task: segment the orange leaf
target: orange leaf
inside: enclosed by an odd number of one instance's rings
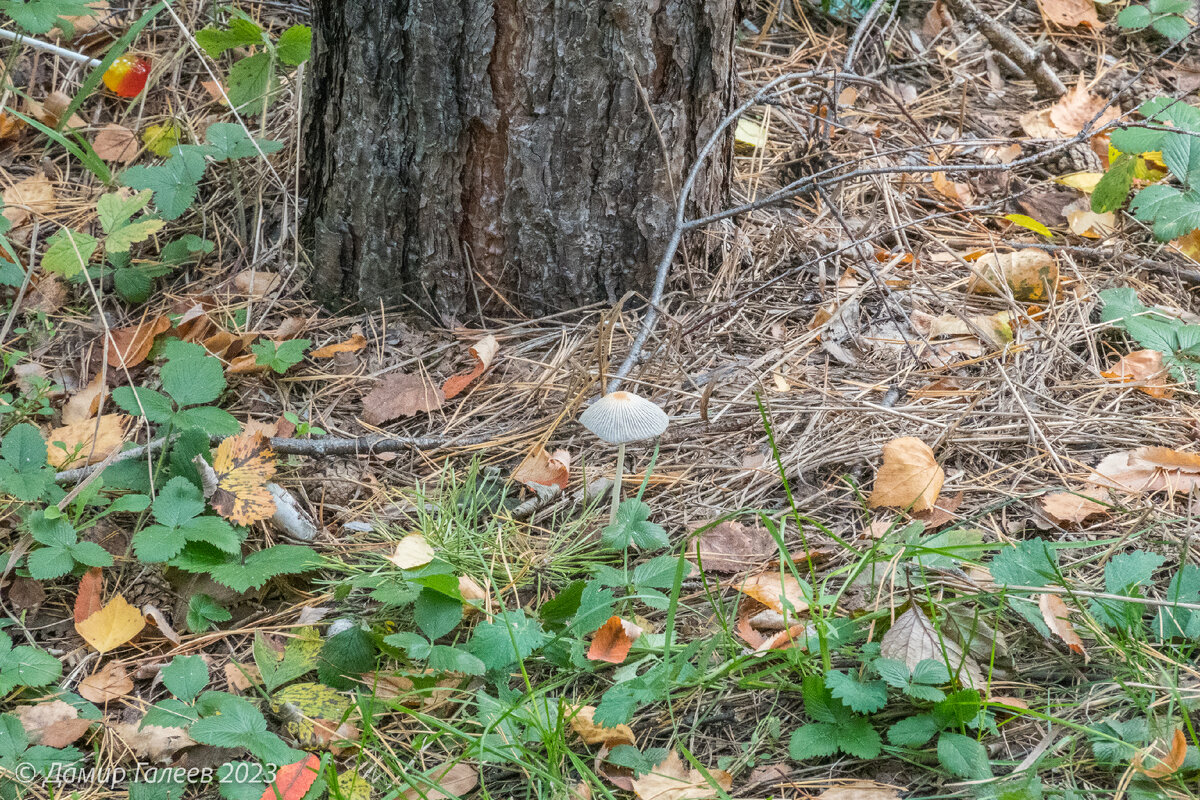
[[[1111,509],[1103,504],[1075,493],[1062,491],[1045,495],[1041,500],[1040,504],[1043,512],[1059,525],[1068,524],[1081,524],[1094,517],[1108,515]]]
[[[100,129],[94,138],[92,145],[97,155],[104,160],[110,160],[125,164],[132,162],[137,156],[140,149],[140,143],[136,134],[127,128],[115,123],[109,123]]]
[[[1170,749],[1164,756],[1151,756],[1158,761],[1154,766],[1148,768],[1144,766],[1144,758],[1150,751],[1140,752],[1134,757],[1133,764],[1134,768],[1148,777],[1156,779],[1170,776],[1179,770],[1186,756],[1187,748],[1187,740],[1182,730],[1177,727],[1173,733]]]
[[[1099,20],[1092,0],[1038,0],[1044,19],[1064,27],[1085,26],[1095,31],[1103,27]]]
[[[884,506],[923,511],[934,507],[940,493],[945,476],[928,445],[913,437],[902,437],[888,442],[883,449],[883,463],[878,472],[869,503],[872,508]]]
[[[266,788],[260,800],[300,800],[308,791],[316,779],[321,760],[316,754],[310,753],[301,761],[279,768],[274,783]]]
[[[568,482],[570,455],[566,450],[556,450],[552,456],[542,446],[538,446],[513,472],[512,479],[527,486],[556,486],[561,489],[565,489]]]
[[[794,615],[799,612],[806,610],[809,606],[803,587],[795,577],[786,573],[781,575],[777,572],[765,572],[751,577],[734,588],[779,614]]]
[[[1069,619],[1070,611],[1062,599],[1056,594],[1044,593],[1038,595],[1038,603],[1043,619],[1052,632],[1060,638],[1067,645],[1069,649],[1081,655],[1087,655],[1082,642]]]
[[[165,315],[142,321],[139,325],[118,329],[111,331],[111,339],[106,342],[106,358],[108,365],[116,367],[132,367],[144,361],[149,353],[156,336],[168,330],[171,326],[170,319]]]
[[[77,632],[93,647],[99,652],[104,653],[114,649],[133,639],[145,627],[145,620],[141,612],[122,596],[118,594],[102,608],[75,625]]]
[[[97,567],[88,570],[81,579],[74,608],[74,621],[77,625],[93,615],[103,607],[102,595],[103,589],[103,580],[101,568]]]
[[[494,336],[489,334],[469,349],[477,361],[471,370],[456,374],[447,379],[442,388],[443,397],[447,400],[454,398],[464,390],[490,366],[496,355],[499,346]]]
[[[444,401],[442,393],[423,375],[399,373],[391,373],[383,378],[381,382],[363,398],[363,420],[372,425],[379,425],[397,418],[435,410],[441,407]]]
[[[624,662],[634,642],[641,634],[641,628],[629,622],[623,620],[618,616],[613,616],[596,631],[587,655],[589,660],[620,664]]]
[[[367,343],[365,337],[360,333],[355,333],[347,340],[322,347],[309,353],[312,358],[329,358],[339,353],[348,352],[356,352],[365,348]]]
[[[211,478],[215,483],[210,494],[210,504],[220,515],[239,525],[248,525],[256,521],[270,518],[276,511],[275,501],[266,486],[276,469],[274,454],[260,432],[225,438],[218,446],[213,459]]]
[[[1101,373],[1104,378],[1120,383],[1136,383],[1139,390],[1152,397],[1163,399],[1168,399],[1173,396],[1174,390],[1168,385],[1167,370],[1164,366],[1162,353],[1155,350],[1144,349],[1130,353],[1120,359],[1108,370]]]
[[[95,464],[120,448],[124,441],[130,418],[123,414],[106,414],[94,419],[86,419],[54,429],[47,435],[48,449],[48,463],[57,469],[62,469],[69,465],[76,466]]]

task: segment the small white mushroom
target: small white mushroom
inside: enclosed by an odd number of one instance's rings
[[[627,443],[651,439],[661,435],[669,425],[669,419],[663,410],[651,401],[630,392],[618,391],[603,396],[581,414],[579,421],[587,429],[605,442],[618,445],[616,473],[612,490],[610,521],[615,521],[620,500],[624,463],[625,447]]]

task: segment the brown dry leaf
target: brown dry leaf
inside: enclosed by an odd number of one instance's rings
[[[939,0],[932,6],[922,21],[921,32],[927,45],[942,31],[953,28],[953,22]]]
[[[232,359],[229,365],[226,369],[226,374],[240,374],[244,375],[259,374],[267,372],[270,368],[269,364],[259,364],[256,353],[247,353]]]
[[[101,569],[97,567],[87,571],[81,578],[73,611],[73,618],[76,626],[102,609],[103,603],[102,597],[103,589],[103,578]]]
[[[310,320],[306,317],[289,315],[284,318],[276,329],[269,334],[269,338],[279,342],[297,338],[307,330]]]
[[[109,365],[115,367],[133,367],[145,360],[154,344],[155,337],[171,328],[171,322],[168,316],[164,315],[143,320],[140,324],[111,331],[111,340],[106,342],[106,360]]]
[[[1091,94],[1081,78],[1078,83],[1052,106],[1049,111],[1049,120],[1062,136],[1073,136],[1083,131],[1086,126],[1092,123],[1092,130],[1098,129],[1109,122],[1119,119],[1122,114],[1117,103],[1105,108],[1108,102],[1105,98]],[[1092,122],[1099,113],[1099,118]]]
[[[1169,400],[1174,394],[1174,389],[1169,385],[1167,368],[1163,365],[1163,355],[1160,351],[1146,349],[1133,352],[1121,358],[1108,370],[1101,373],[1104,378],[1120,383],[1136,383],[1138,390],[1152,397]]]
[[[453,764],[440,766],[428,772],[426,777],[433,786],[413,785],[406,789],[400,796],[405,800],[443,800],[465,796],[479,784],[478,769],[470,764],[459,762]]]
[[[394,553],[387,559],[402,569],[414,569],[429,563],[436,555],[422,533],[416,532],[407,535],[398,542]]]
[[[56,275],[52,274],[35,275],[29,290],[20,305],[20,310],[51,314],[60,310],[65,304],[67,297],[67,288],[63,281]]]
[[[596,631],[591,645],[587,653],[587,659],[594,661],[601,661],[614,664],[620,664],[624,662],[633,644],[640,636],[643,631],[640,627],[617,616],[613,616]]]
[[[912,670],[923,660],[930,659],[947,663],[952,675],[956,675],[962,686],[982,691],[986,683],[984,675],[972,657],[964,652],[956,642],[940,634],[923,611],[914,605],[898,617],[880,641],[880,652],[883,657],[901,660]]]
[[[871,508],[886,506],[922,511],[932,508],[938,499],[945,477],[944,472],[937,462],[931,449],[923,442],[913,437],[901,437],[886,444],[883,449],[883,462],[877,474],[874,487],[868,502]]]
[[[957,518],[956,513],[964,498],[964,492],[960,492],[949,497],[940,497],[933,508],[912,514],[913,518],[924,522],[927,531],[931,530],[953,521]]]
[[[1130,451],[1123,451],[1106,456],[1096,467],[1087,482],[1094,485],[1132,494],[1167,492],[1169,496],[1178,493],[1187,493],[1200,486],[1200,455],[1173,450],[1161,447],[1148,447]]]
[[[767,572],[750,577],[734,587],[740,592],[752,598],[775,612],[791,616],[808,609],[809,605],[804,589],[796,578],[789,573]]]
[[[1103,27],[1099,20],[1092,0],[1038,0],[1044,18],[1048,21],[1064,27],[1071,27],[1084,26],[1094,30],[1098,30]]]
[[[572,707],[573,715],[570,719],[570,727],[585,743],[590,745],[601,744],[611,748],[622,744],[635,745],[637,741],[632,730],[627,724],[620,724],[615,727],[605,727],[594,722],[594,714],[597,709],[593,706]]]
[[[22,129],[26,126],[25,121],[12,114],[0,112],[0,141],[5,141],[17,137]]]
[[[140,610],[130,604],[122,595],[118,594],[98,611],[92,614],[82,621],[75,624],[76,629],[85,641],[101,653],[110,651],[132,640],[145,626],[145,619]]]
[[[234,661],[230,661],[225,665],[224,672],[228,686],[237,694],[245,692],[253,686],[262,684],[261,674],[257,666],[253,664],[244,664]]]
[[[1155,779],[1167,777],[1178,771],[1183,764],[1187,751],[1187,739],[1182,730],[1177,727],[1173,733],[1169,750],[1164,755],[1159,755],[1164,748],[1157,742],[1145,751],[1138,752],[1133,759],[1133,767],[1146,776]],[[1151,767],[1146,767],[1144,763],[1145,757],[1149,756],[1157,762]]]
[[[65,747],[75,742],[87,731],[93,721],[79,718],[77,708],[59,698],[31,705],[17,706],[15,712],[28,736],[30,744],[59,748]]]
[[[818,800],[900,800],[900,790],[895,787],[870,781],[851,781],[839,786],[830,788],[818,795]]]
[[[1069,619],[1070,612],[1064,601],[1057,594],[1043,593],[1037,596],[1039,609],[1046,624],[1053,633],[1057,636],[1074,652],[1087,656],[1080,638]]]
[[[57,40],[64,41],[79,39],[86,36],[105,20],[112,21],[108,13],[109,7],[107,0],[93,0],[85,4],[88,8],[92,9],[97,13],[81,15],[60,15],[59,19],[66,21],[70,27],[71,34],[68,38],[66,31],[61,26],[57,26],[51,30],[49,35]]]
[[[101,373],[98,374],[82,389],[70,397],[64,405],[62,415],[64,426],[90,419],[98,412],[101,399],[106,392]]]
[[[1075,234],[1086,238],[1097,239],[1105,238],[1117,230],[1118,226],[1116,215],[1112,212],[1097,213],[1091,210],[1090,200],[1086,197],[1079,199],[1064,207],[1063,211],[1066,216],[1069,229]]]
[[[55,127],[71,103],[72,98],[60,90],[56,90],[50,93],[41,103],[26,97],[25,104],[27,113],[38,121],[50,127]],[[77,114],[72,114],[64,127],[69,128],[85,128],[88,123]]]
[[[1050,254],[1041,250],[1031,248],[1009,253],[986,253],[977,260],[967,287],[968,292],[986,295],[998,295],[1002,293],[1002,287],[1007,284],[1016,300],[1043,302],[1056,293],[1059,277],[1056,262]]]
[[[261,298],[274,291],[278,288],[282,280],[282,276],[276,273],[252,270],[245,270],[233,277],[233,285],[243,294],[255,299]]]
[[[57,205],[57,197],[53,183],[43,174],[39,172],[14,184],[3,191],[4,216],[12,223],[13,227],[18,227],[28,221],[33,214],[45,216],[53,212]]]
[[[141,145],[136,133],[116,123],[108,123],[93,138],[92,147],[101,159],[126,164],[130,163],[137,158]]]
[[[78,685],[78,691],[81,696],[94,703],[103,704],[129,695],[133,689],[133,682],[120,662],[110,661],[104,667],[80,681]]]
[[[156,763],[163,763],[179,750],[188,747],[193,746],[197,743],[187,735],[182,727],[141,726],[140,719],[132,722],[109,723],[108,727],[137,757],[144,758]]]
[[[558,449],[552,455],[539,445],[512,473],[512,480],[527,486],[554,486],[564,490],[568,484],[570,460],[569,451]]]
[[[698,535],[689,554],[705,572],[733,574],[756,568],[763,562],[778,555],[778,549],[775,540],[765,528],[755,525],[748,526],[733,520],[727,520]]]
[[[723,770],[709,768],[708,773],[719,789],[710,784],[709,779],[698,770],[685,765],[678,752],[672,751],[665,760],[656,766],[648,773],[632,779],[633,791],[642,800],[707,800],[720,796],[720,791],[729,792],[732,787],[732,776]]]
[[[1093,518],[1108,515],[1111,510],[1108,506],[1075,493],[1063,491],[1045,495],[1040,502],[1041,509],[1051,520],[1060,525],[1080,525]]]
[[[248,525],[254,522],[271,518],[276,510],[276,503],[266,484],[274,476],[276,465],[273,451],[260,432],[245,433],[222,440],[214,454],[210,473],[202,457],[197,457],[205,466],[198,464],[205,479],[205,493],[214,509],[222,516],[239,525]],[[214,483],[208,486],[210,477]]]
[[[106,414],[94,419],[87,419],[54,429],[47,436],[48,463],[57,469],[98,463],[120,448],[124,441],[131,418],[123,414]]]
[[[369,393],[363,399],[363,420],[372,425],[380,425],[400,417],[411,416],[418,413],[432,411],[441,407],[444,402],[443,393],[423,375],[394,372],[388,375]]]
[[[936,191],[947,198],[959,203],[964,206],[968,206],[974,204],[974,196],[969,184],[961,182],[950,181],[943,172],[934,172],[931,177],[932,185]]]
[[[15,611],[37,610],[44,602],[47,595],[41,582],[31,578],[15,577],[7,589],[6,596]]]
[[[492,364],[498,351],[499,345],[494,336],[489,334],[471,347],[469,352],[476,360],[471,370],[453,375],[444,382],[442,389],[442,395],[445,400],[452,399],[464,390]]]
[[[315,358],[329,358],[340,353],[356,352],[366,347],[367,342],[365,337],[360,333],[355,333],[348,339],[344,341],[324,346],[309,353],[309,356]]]
[[[1011,342],[1014,337],[1010,314],[1005,312],[989,315],[966,314],[961,316],[954,314],[934,316],[914,311],[910,317],[914,330],[932,339],[947,337],[969,336],[984,344],[994,348],[1000,348]]]

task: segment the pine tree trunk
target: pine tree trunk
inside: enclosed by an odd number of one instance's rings
[[[649,290],[653,267],[670,233],[675,194],[697,151],[728,109],[732,78],[733,0],[313,0],[314,55],[309,74],[305,138],[308,196],[304,227],[315,267],[311,286],[327,300],[351,299],[368,308],[409,302],[449,318],[518,311],[535,316],[618,299],[629,289]],[[728,149],[714,155],[693,196],[694,211],[705,212],[722,200],[728,179]]]

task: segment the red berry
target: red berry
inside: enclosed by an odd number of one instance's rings
[[[132,98],[138,95],[144,89],[151,67],[149,59],[127,55],[123,55],[115,60],[102,77],[103,81],[107,87],[121,97]]]

